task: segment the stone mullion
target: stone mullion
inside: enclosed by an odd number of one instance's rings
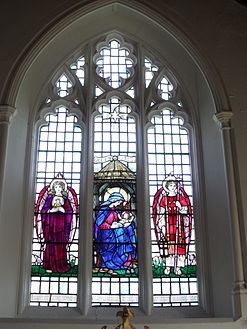
[[[145,71],[144,56],[140,44],[137,50],[137,57],[138,59],[136,68],[137,72],[136,91],[137,96],[136,99],[138,115],[137,126],[137,194],[138,216],[138,229],[139,271],[140,275],[139,279],[140,291],[140,306],[148,316],[151,314],[153,304],[152,285],[152,266],[150,234],[149,198],[148,179],[147,141],[145,123],[146,123],[145,96]]]
[[[93,128],[93,105],[95,85],[95,75],[93,61],[93,44],[91,43],[87,46],[87,51],[85,55],[85,86],[84,84],[85,92],[85,128],[83,138],[83,163],[81,167],[81,188],[80,223],[80,237],[81,235],[80,244],[80,274],[81,272],[79,288],[79,304],[83,315],[87,315],[91,307],[92,302],[91,298],[92,294],[91,292],[92,282],[92,266],[88,266],[92,263],[92,245],[93,229],[92,225],[93,197]]]

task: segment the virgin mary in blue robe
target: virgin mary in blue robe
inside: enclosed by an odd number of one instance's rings
[[[123,210],[116,209],[118,205],[122,204],[125,200],[122,194],[114,191],[109,197],[108,200],[103,203],[100,208],[95,221],[95,228],[94,235],[96,248],[98,256],[97,267],[104,268],[112,270],[127,269],[132,263],[136,261],[136,247],[135,224],[132,220],[128,226],[117,227],[120,223],[120,216]]]

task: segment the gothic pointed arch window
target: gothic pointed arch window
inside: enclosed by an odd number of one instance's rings
[[[92,307],[111,306],[144,306],[151,298],[153,307],[178,306],[194,306],[199,304],[197,281],[191,158],[191,119],[180,97],[183,93],[177,80],[160,60],[140,44],[119,33],[111,33],[85,45],[55,73],[44,93],[43,104],[40,109],[37,124],[37,141],[36,192],[33,233],[30,306],[78,307],[83,278],[79,268],[86,253],[92,261],[85,265],[90,268],[91,282],[89,299]],[[150,242],[151,249],[143,254],[143,244],[147,242],[142,235],[143,229]],[[144,294],[145,284],[152,285],[152,292]],[[83,232],[82,222],[89,232]],[[83,244],[89,250],[79,250]],[[79,243],[87,237],[88,243]]]

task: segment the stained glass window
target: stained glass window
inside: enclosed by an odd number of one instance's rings
[[[93,263],[87,265],[92,268],[91,293],[89,297],[93,307],[110,306],[143,306],[150,299],[155,307],[180,306],[198,306],[197,270],[193,202],[190,131],[182,118],[188,118],[190,114],[185,111],[180,97],[183,93],[178,82],[160,61],[141,44],[127,40],[119,34],[114,33],[97,41],[93,40],[88,43],[78,56],[73,55],[51,81],[44,99],[43,121],[38,136],[35,213],[33,224],[33,241],[31,287],[31,306],[56,306],[77,307],[78,283],[83,281],[78,272],[78,265],[84,254],[91,255]],[[93,230],[89,250],[79,250],[79,219],[86,222]],[[140,227],[148,231],[152,253],[137,256],[145,239],[137,232]],[[78,208],[86,194],[87,200],[93,200],[92,206]],[[143,281],[148,282],[154,288],[145,295]],[[93,168],[90,177],[82,177],[85,168]],[[152,268],[147,269],[142,257],[149,259]],[[79,117],[83,118],[85,134],[82,133]],[[139,220],[138,211],[144,207],[144,216]],[[144,195],[149,195],[149,202],[142,200]],[[143,273],[150,273],[149,277],[142,279]],[[86,193],[80,195],[80,188]],[[138,185],[142,179],[142,188]]]
[[[131,108],[127,105],[121,104],[119,99],[115,98],[111,98],[109,104],[103,105],[98,109],[101,115],[95,116],[94,129],[94,238],[93,280],[92,285],[92,300],[93,306],[108,306],[127,305],[138,306],[138,278],[136,216],[136,136],[135,120],[131,115]]]
[[[31,282],[31,305],[36,306],[58,306],[75,307],[77,303],[78,261],[79,194],[81,158],[81,148],[82,136],[81,129],[77,124],[77,118],[73,115],[69,115],[69,111],[63,106],[59,106],[53,114],[46,115],[46,124],[41,127],[39,137],[37,160],[36,195],[36,201],[33,231],[32,269]]]
[[[192,184],[188,131],[183,126],[183,120],[174,116],[172,111],[168,109],[160,110],[159,115],[153,117],[152,122],[153,126],[148,130],[148,151],[149,173],[150,203],[151,223],[152,233],[153,281],[153,294],[154,306],[189,306],[198,304],[198,295],[196,273],[196,258],[193,213]]]

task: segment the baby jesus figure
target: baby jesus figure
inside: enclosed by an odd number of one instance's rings
[[[131,212],[127,211],[125,211],[120,214],[120,219],[119,223],[124,227],[128,227],[130,225],[134,218],[134,216]]]

